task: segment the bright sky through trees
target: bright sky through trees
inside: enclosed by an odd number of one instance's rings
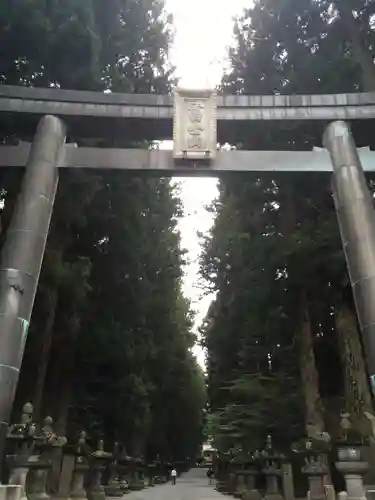
[[[179,87],[188,88],[213,88],[220,82],[222,74],[227,66],[227,47],[231,44],[233,28],[233,18],[241,13],[244,8],[250,6],[250,0],[166,0],[166,9],[173,14],[175,30],[175,38],[171,53],[172,62],[176,67],[176,72],[180,80]],[[185,285],[185,293],[191,298],[194,308],[197,312],[197,325],[201,322],[213,297],[202,297],[202,291],[199,287],[198,280],[198,258],[200,249],[197,231],[204,233],[208,231],[213,221],[211,215],[203,208],[213,200],[217,192],[216,179],[208,178],[194,178],[192,179],[183,179],[181,183],[181,195],[185,210],[185,216],[180,225],[182,244],[188,251],[188,256],[190,263],[186,270]],[[200,348],[196,347],[195,351],[200,364],[204,365],[204,355]]]

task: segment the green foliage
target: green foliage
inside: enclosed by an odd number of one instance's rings
[[[166,53],[171,30],[163,19],[163,3],[152,0],[113,0],[109,3],[104,0],[88,0],[84,2],[77,0],[4,0],[0,7],[0,44],[4,53],[0,65],[0,75],[2,83],[41,86],[58,86],[63,88],[99,90],[105,88],[118,91],[137,92],[164,91],[168,85],[169,73],[165,71]]]
[[[81,391],[77,393],[77,411],[91,416],[85,420],[92,422],[113,439],[121,440],[137,451],[144,446],[139,440],[147,441],[150,453],[155,455],[162,450],[168,455],[183,458],[191,453],[190,446],[198,446],[201,423],[202,396],[201,391],[202,381],[198,378],[197,369],[189,350],[193,343],[189,306],[181,294],[180,285],[183,256],[179,250],[179,236],[176,229],[176,217],[180,213],[179,202],[168,180],[150,179],[146,181],[114,173],[107,176],[114,179],[109,192],[98,194],[98,200],[94,200],[93,207],[100,212],[103,223],[101,237],[95,237],[100,243],[93,261],[91,305],[96,314],[87,316],[78,358],[82,360],[77,378]],[[86,238],[92,233],[92,228],[88,227]],[[96,231],[100,227],[94,218]],[[190,420],[185,420],[187,414],[191,415]],[[130,193],[124,198],[123,192]]]
[[[284,255],[276,252],[282,240],[276,227],[278,192],[276,183],[271,179],[263,179],[253,176],[245,182],[243,176],[230,176],[222,183],[219,200],[215,203],[217,218],[210,237],[205,240],[205,251],[202,257],[202,273],[217,293],[217,298],[210,311],[203,328],[204,344],[208,351],[209,393],[211,408],[219,417],[220,423],[215,435],[217,447],[224,451],[240,445],[248,450],[258,447],[271,431],[279,440],[280,445],[285,444],[298,430],[300,408],[298,384],[295,379],[296,367],[295,351],[290,330],[290,322],[285,309],[283,270],[285,266]],[[253,200],[251,205],[247,210],[248,200]],[[268,203],[268,213],[264,209]]]
[[[26,400],[32,399],[39,413],[49,413],[57,420],[57,430],[73,435],[84,426],[91,435],[100,434],[107,440],[121,440],[132,454],[182,459],[193,456],[200,444],[205,400],[204,379],[190,351],[194,343],[190,305],[182,295],[181,284],[184,255],[180,248],[177,220],[181,215],[180,200],[169,179],[150,178],[129,176],[121,172],[91,172],[77,170],[62,172],[29,336],[24,357],[17,397],[17,408]],[[12,0],[0,4],[0,83],[21,85],[124,92],[168,92],[172,81],[167,56],[171,30],[161,2],[157,0]],[[2,215],[3,228],[7,225],[16,191],[17,177],[11,174],[8,178],[2,171],[1,186],[6,205]],[[3,140],[9,140],[9,122],[2,118],[0,129]]]
[[[270,431],[279,446],[285,446],[303,432],[303,395],[311,400],[311,387],[302,387],[299,371],[305,368],[299,350],[302,322],[307,310],[319,375],[319,389],[323,398],[342,396],[341,372],[333,316],[344,300],[353,307],[351,294],[327,175],[301,173],[263,174],[227,175],[220,180],[220,194],[212,207],[216,220],[209,236],[205,238],[201,264],[201,273],[210,292],[215,292],[216,296],[202,329],[203,343],[208,355],[209,405],[215,417],[214,435],[219,449],[243,447],[254,450]],[[242,94],[302,94],[351,92],[375,87],[375,73],[372,59],[374,2],[358,1],[353,13],[345,0],[335,2],[300,0],[259,0],[238,19],[234,31],[236,42],[230,52],[231,70],[223,79],[220,92]],[[266,122],[250,122],[247,126],[227,131],[234,144],[245,149],[308,150],[321,144],[322,125]],[[374,142],[365,131],[368,123],[355,126],[355,135],[360,145]]]

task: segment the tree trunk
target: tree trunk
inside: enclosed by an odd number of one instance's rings
[[[303,387],[305,403],[305,422],[306,426],[314,426],[319,432],[324,432],[323,404],[319,392],[319,379],[315,361],[313,336],[308,303],[305,293],[303,293],[300,304],[301,318],[301,328],[297,335],[300,349],[300,354],[299,358],[300,364],[301,376]]]
[[[364,415],[365,411],[369,412],[373,411],[372,399],[369,386],[364,356],[355,314],[347,304],[342,304],[336,309],[335,316],[335,321],[336,329],[339,341],[340,355],[344,369],[344,381],[346,409],[350,414],[354,428],[364,435],[370,435],[370,428],[368,419]]]
[[[313,334],[308,303],[306,293],[303,293],[300,301],[301,321],[301,329],[297,336],[299,341],[300,353],[299,357],[302,383],[305,401],[305,422],[307,434],[309,435],[309,426],[313,427],[315,431],[323,432],[325,427],[324,420],[324,408],[319,389],[319,378],[315,360]],[[325,485],[332,485],[331,475],[329,471],[323,479]]]
[[[306,291],[304,288],[300,294],[300,300],[298,305],[299,311],[299,329],[296,333],[296,337],[299,344],[299,360],[305,405],[305,420],[306,430],[308,425],[312,425],[321,432],[324,431],[324,409],[319,390],[319,379],[315,359],[313,335],[309,307]],[[287,194],[285,202],[285,211],[283,228],[286,237],[291,237],[297,226],[297,220],[296,209],[294,200],[296,196],[292,185],[290,185]],[[296,274],[301,271],[295,268],[292,258],[288,266],[288,272],[292,282],[299,281]]]
[[[75,367],[76,359],[76,347],[80,324],[77,314],[71,311],[68,319],[67,316],[61,325],[63,331],[59,345],[54,357],[55,361],[52,377],[54,381],[53,385],[56,390],[51,394],[49,403],[56,419],[55,428],[56,432],[61,435],[65,435],[67,431],[68,418],[69,414],[69,407],[71,403],[72,386],[74,382]]]
[[[58,291],[55,287],[50,293],[47,300],[48,306],[48,314],[42,336],[41,341],[41,347],[39,355],[40,362],[38,366],[37,378],[34,387],[34,394],[32,399],[34,406],[34,413],[36,418],[40,418],[42,411],[43,394],[46,375],[50,358],[50,353],[53,336],[53,332],[58,300]]]
[[[136,433],[136,436],[133,437],[132,444],[132,452],[133,456],[138,458],[142,456],[144,453],[144,439],[142,439],[141,434]]]

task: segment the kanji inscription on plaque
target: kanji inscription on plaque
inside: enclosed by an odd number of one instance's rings
[[[174,95],[174,122],[173,126],[174,130],[173,138],[174,142],[174,155],[175,159],[209,160],[215,157],[217,142],[216,117],[216,93],[211,90],[198,91],[194,90],[183,90],[177,89]]]

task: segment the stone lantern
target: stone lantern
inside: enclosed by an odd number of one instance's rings
[[[268,434],[265,447],[260,454],[263,461],[263,467],[262,471],[266,477],[266,485],[265,500],[284,500],[279,490],[279,482],[282,475],[282,464],[285,459],[285,456],[274,449],[272,441],[272,437]]]
[[[244,455],[242,449],[238,449],[235,454],[231,461],[234,468],[233,470],[236,480],[235,490],[234,490],[233,494],[235,498],[242,498],[246,490],[245,475],[245,460]]]
[[[30,481],[28,496],[29,500],[47,500],[51,497],[47,493],[47,477],[50,470],[51,470],[53,457],[53,450],[60,448],[66,445],[67,441],[66,437],[57,435],[54,431],[53,426],[53,419],[48,415],[43,422],[43,426],[40,433],[35,443],[35,453],[30,459],[30,464],[32,481]]]
[[[262,496],[257,488],[256,484],[256,480],[260,472],[261,466],[261,458],[259,453],[257,451],[251,454],[248,454],[245,465],[245,470],[244,470],[246,489],[242,496],[243,500],[262,500]]]
[[[86,475],[89,469],[89,462],[88,458],[90,454],[91,450],[87,442],[87,433],[84,431],[80,431],[79,438],[74,450],[75,459],[74,464],[73,475],[71,483],[70,498],[73,500],[85,500],[87,497],[86,491],[84,485]]]
[[[26,500],[26,481],[30,466],[30,458],[34,450],[35,444],[38,439],[37,436],[36,425],[33,421],[33,417],[34,409],[32,403],[26,403],[23,407],[20,422],[11,425],[8,430],[7,439],[11,449],[11,453],[7,455],[7,459],[10,469],[9,485],[20,485],[22,488],[22,499]]]
[[[352,430],[352,426],[349,413],[343,413],[341,421],[341,438],[336,442],[337,448],[337,453],[338,461],[335,463],[337,470],[343,474],[345,481],[348,500],[366,500],[366,494],[363,482],[363,477],[369,469],[369,465],[363,456],[364,447],[367,443],[359,434]]]
[[[229,468],[230,464],[229,462],[230,458],[228,453],[218,452],[216,460],[216,475],[217,479],[216,484],[216,490],[222,493],[229,492],[229,486],[228,482]]]
[[[94,452],[90,453],[90,464],[93,475],[92,478],[92,483],[89,490],[87,495],[89,500],[105,500],[106,496],[104,488],[102,484],[102,474],[106,467],[112,460],[112,453],[106,452],[104,450],[104,441],[99,439],[98,443],[97,448]]]
[[[307,476],[309,485],[309,496],[310,500],[326,500],[326,495],[324,481],[325,477],[329,474],[329,469],[327,455],[330,446],[329,441],[325,440],[314,439],[307,438],[300,441],[292,446],[292,450],[296,453],[300,453],[304,455],[304,465],[301,472]],[[327,433],[324,433],[324,438],[326,438]]]

